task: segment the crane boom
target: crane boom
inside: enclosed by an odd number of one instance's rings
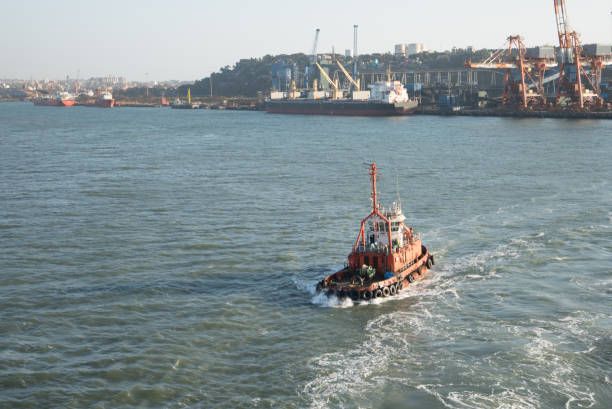
[[[357,69],[358,65],[358,53],[357,44],[358,25],[354,25],[354,39],[353,60],[353,76],[356,78],[358,75]],[[356,86],[356,90],[359,90],[359,86]]]
[[[336,62],[336,63],[341,70],[347,78],[352,85],[354,86],[356,91],[359,91],[360,89],[360,84],[353,79],[352,77],[344,67],[337,59]]]
[[[337,81],[333,81],[325,71],[320,65],[319,63],[315,61],[314,63],[325,78],[332,86],[334,88],[333,93],[333,99],[339,99],[342,95],[342,94],[339,88]]]
[[[318,27],[315,32],[315,36],[312,50],[311,55],[311,62],[317,61],[316,60],[316,55],[317,51],[318,39],[320,30]]]
[[[581,44],[578,33],[570,30],[565,4],[565,0],[553,0],[560,48],[560,67],[556,103],[560,104],[562,97],[567,97],[580,108],[584,108],[585,103],[600,105],[604,102],[600,95],[601,91],[600,86],[601,61],[595,56],[588,56]],[[587,63],[591,65],[591,70],[583,68]],[[592,92],[586,89],[585,85],[590,85]],[[583,76],[586,81],[583,82]]]
[[[561,55],[561,62],[572,62],[572,44],[570,32],[565,5],[565,0],[554,0],[555,15]]]
[[[325,71],[319,64],[319,63],[315,61],[314,63],[317,67],[321,73],[329,83],[333,86],[336,91],[338,91],[338,86],[329,76]]]

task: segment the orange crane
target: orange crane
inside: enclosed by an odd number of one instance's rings
[[[600,106],[603,102],[600,89],[601,71],[604,65],[610,64],[610,60],[603,56],[589,55],[583,49],[577,32],[570,31],[565,4],[565,0],[554,0],[555,15],[560,48],[560,67],[556,101],[557,105],[562,104],[564,98],[572,104],[584,108],[585,104],[589,105]],[[590,85],[591,89],[587,89],[584,85]],[[583,84],[583,78],[587,81]]]
[[[509,36],[505,45],[501,48],[493,53],[484,61],[480,63],[473,63],[467,60],[465,67],[470,68],[506,69],[505,75],[504,90],[502,101],[502,105],[518,105],[525,108],[531,105],[544,105],[546,101],[544,96],[543,81],[546,69],[557,66],[557,63],[551,59],[543,58],[530,58],[523,42],[522,36],[517,35],[515,36]],[[512,70],[518,70],[518,78],[512,75]],[[533,92],[534,87],[536,91]]]

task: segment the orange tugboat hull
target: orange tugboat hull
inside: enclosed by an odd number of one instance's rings
[[[435,263],[434,256],[430,254],[424,246],[422,246],[423,251],[417,258],[399,268],[393,275],[385,279],[384,273],[377,272],[375,276],[372,280],[362,280],[358,271],[347,267],[327,277],[317,285],[317,290],[326,292],[328,296],[334,295],[338,297],[349,297],[354,301],[363,300],[368,301],[375,298],[391,296],[395,295],[415,281],[423,277]],[[376,257],[383,258],[384,256],[375,252],[373,253],[364,253],[363,257]],[[404,253],[401,250],[394,256],[402,258]]]
[[[113,99],[100,99],[95,102],[95,106],[107,108],[113,108],[114,106],[115,100]]]
[[[33,105],[42,106],[72,106],[75,104],[75,100],[71,99],[65,99],[67,100],[62,99],[44,98],[36,98],[31,101],[35,104]]]

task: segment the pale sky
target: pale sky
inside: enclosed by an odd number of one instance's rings
[[[445,50],[453,47],[500,48],[507,36],[520,34],[528,45],[557,44],[553,0],[488,0],[437,1],[309,0],[300,2],[288,0],[252,1],[224,0],[218,1],[198,0],[0,0],[0,78],[62,79],[66,76],[85,78],[110,75],[125,76],[130,80],[193,80],[202,78],[226,65],[232,65],[239,59],[282,53],[311,52],[316,27],[321,28],[318,52],[330,52],[333,45],[338,53],[353,46],[353,24],[359,24],[359,53],[393,52],[394,43],[425,43],[428,49]],[[608,0],[566,0],[570,27],[580,33],[583,43],[612,43],[612,2]]]

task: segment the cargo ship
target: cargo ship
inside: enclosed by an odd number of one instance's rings
[[[394,296],[425,274],[435,264],[434,257],[421,242],[420,235],[404,224],[405,217],[401,208],[401,203],[393,203],[391,207],[383,209],[378,202],[376,186],[378,170],[375,162],[369,165],[372,207],[370,214],[362,220],[360,230],[344,268],[320,281],[315,288],[328,296],[349,297],[354,301],[368,301],[378,298]]]
[[[387,81],[378,81],[368,86],[371,89],[361,91],[359,79],[355,80],[338,60],[336,64],[348,79],[354,90],[350,93],[341,90],[338,84],[338,79],[332,80],[326,72],[318,63],[314,62],[321,74],[328,82],[333,89],[329,92],[318,90],[318,80],[313,80],[313,88],[306,93],[305,97],[301,97],[301,93],[295,88],[295,81],[292,81],[291,89],[288,93],[278,92],[270,92],[270,98],[266,100],[266,110],[269,113],[329,115],[367,116],[390,116],[409,115],[414,113],[418,107],[418,100],[410,99],[407,91],[400,81],[391,81],[391,71],[387,69]]]
[[[39,96],[32,99],[33,105],[42,106],[60,106],[58,107],[67,106],[73,106],[75,103],[75,99],[73,95],[67,92],[61,92],[53,96],[47,96],[43,97]]]
[[[87,99],[84,101],[77,103],[77,105],[89,107],[93,107],[112,108],[115,106],[115,101],[113,98],[112,93],[108,92],[102,92],[94,99]],[[89,94],[92,95],[94,94]]]
[[[293,114],[365,116],[394,116],[414,114],[418,107],[418,100],[410,99],[406,90],[399,81],[380,81],[370,85],[370,91],[354,91],[350,98],[333,98],[323,91],[309,92],[306,98],[278,98],[280,93],[271,93],[271,98],[266,101],[266,111],[270,113]]]

